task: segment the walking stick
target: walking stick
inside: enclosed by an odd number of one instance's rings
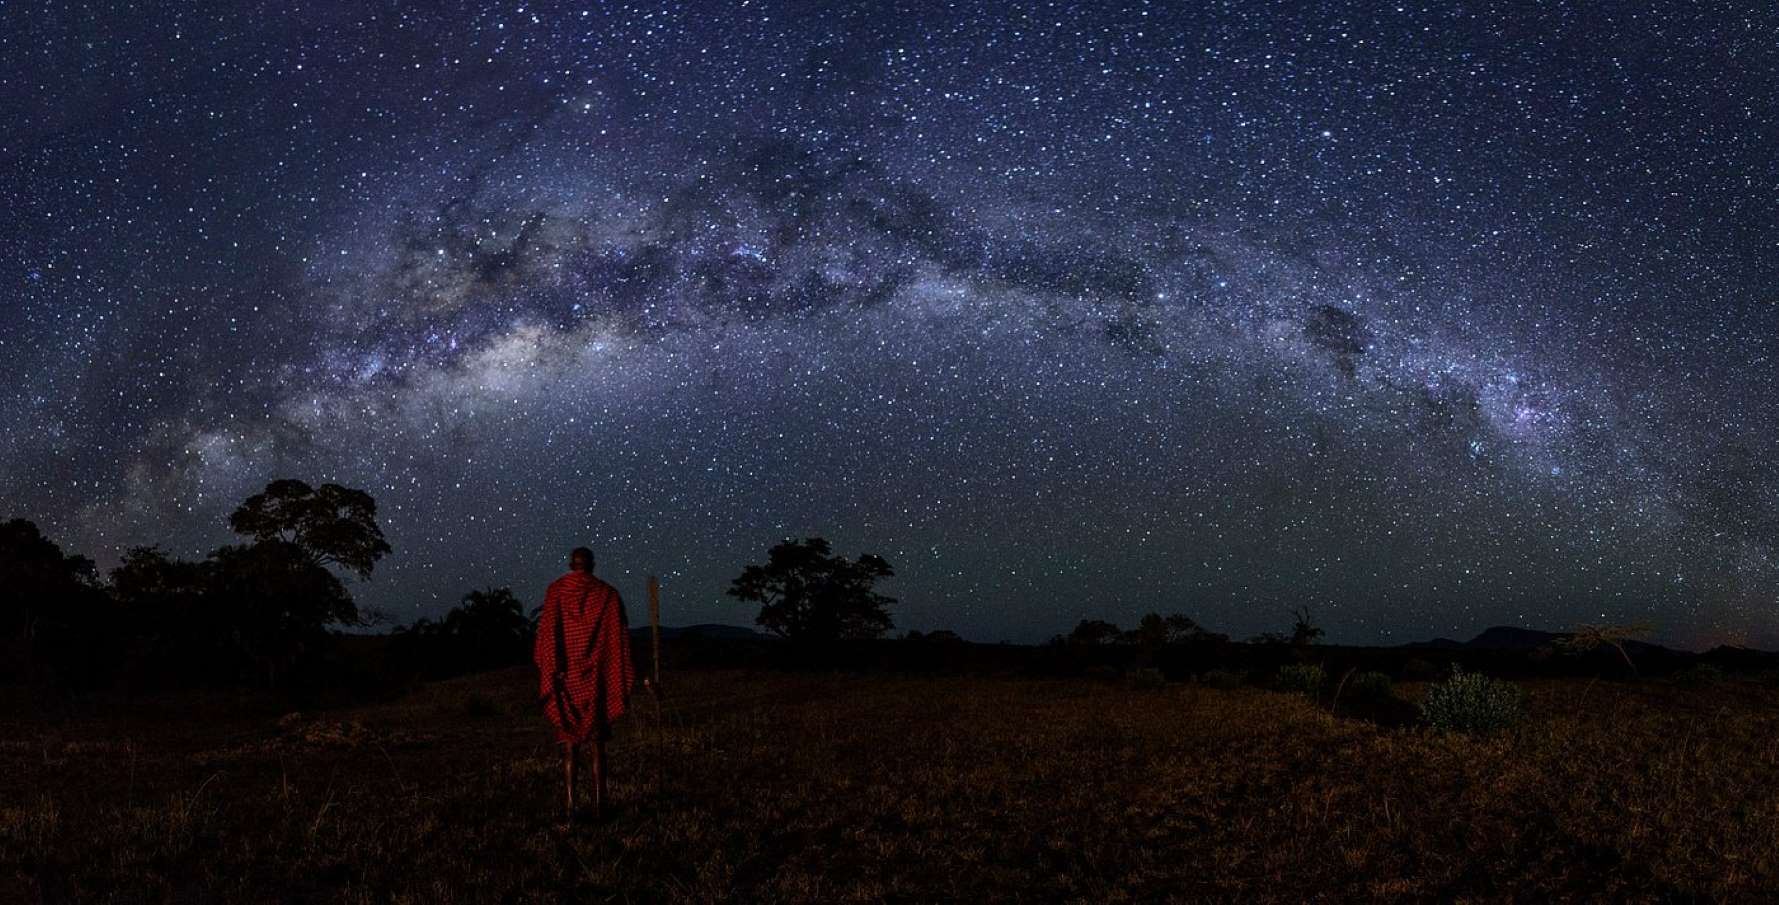
[[[660,793],[662,785],[662,773],[663,735],[660,681],[660,607],[659,584],[656,576],[650,575],[647,580],[651,633],[652,654],[651,663],[653,676],[651,686],[655,715],[656,757],[656,792]]]

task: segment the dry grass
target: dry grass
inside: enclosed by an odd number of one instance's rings
[[[1527,725],[1494,738],[1447,737],[1330,717],[1300,695],[1181,686],[1138,692],[1112,683],[702,672],[681,675],[661,724],[644,702],[614,743],[616,816],[566,835],[554,831],[560,766],[521,670],[436,684],[395,704],[279,720],[276,713],[213,715],[184,722],[144,713],[46,726],[12,720],[0,739],[0,900],[457,902],[522,901],[837,902],[1398,901],[1766,899],[1779,882],[1779,692],[1742,684],[1695,690],[1646,685],[1533,684]]]

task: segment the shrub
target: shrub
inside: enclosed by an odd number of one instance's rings
[[[1711,663],[1699,663],[1678,672],[1674,676],[1675,683],[1685,687],[1706,687],[1718,684],[1724,681],[1726,677],[1722,669]]]
[[[1380,701],[1389,697],[1394,683],[1392,678],[1387,674],[1379,671],[1366,671],[1354,674],[1347,681],[1345,691],[1353,700],[1364,701]]]
[[[1402,673],[1405,681],[1432,681],[1437,679],[1442,675],[1442,671],[1431,661],[1425,658],[1415,657],[1403,664]]]
[[[1150,667],[1137,669],[1128,674],[1128,678],[1132,687],[1138,689],[1155,689],[1163,687],[1166,683],[1163,673],[1158,669]]]
[[[1319,691],[1326,678],[1324,670],[1320,665],[1310,664],[1291,664],[1280,668],[1278,676],[1278,686],[1281,691],[1302,693],[1313,696]]]
[[[1454,665],[1452,676],[1444,682],[1429,687],[1422,708],[1425,721],[1433,728],[1440,731],[1486,733],[1506,728],[1518,722],[1523,714],[1524,693],[1518,686],[1510,682],[1475,673],[1465,673],[1460,666]]]
[[[1240,687],[1245,684],[1246,677],[1242,672],[1220,669],[1212,669],[1201,675],[1199,679],[1200,683],[1213,688],[1226,689],[1232,689]]]

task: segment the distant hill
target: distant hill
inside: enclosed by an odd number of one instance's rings
[[[1765,670],[1779,669],[1779,653],[1729,645],[1720,645],[1699,656],[1702,661],[1711,663],[1721,668],[1739,672],[1754,672]]]
[[[723,624],[695,624],[686,626],[661,626],[661,637],[665,640],[694,639],[726,641],[765,641],[778,640],[775,636],[750,628]],[[647,625],[631,627],[632,640],[648,641],[650,629]]]
[[[1410,642],[1398,646],[1402,648],[1413,649],[1425,649],[1448,650],[1463,649],[1466,643],[1448,638],[1440,637],[1425,641]]]
[[[1468,641],[1461,642],[1444,637],[1404,644],[1400,647],[1411,649],[1450,650],[1482,650],[1501,651],[1532,650],[1552,643],[1567,636],[1563,634],[1508,626],[1495,626],[1487,629]]]
[[[1552,632],[1507,626],[1495,626],[1485,630],[1469,641],[1461,642],[1446,638],[1436,638],[1428,641],[1412,642],[1400,646],[1409,649],[1492,651],[1528,651],[1548,646],[1569,637],[1569,633]],[[1654,652],[1678,653],[1663,646],[1636,640],[1627,640],[1625,644],[1626,649],[1634,654]]]
[[[1487,629],[1465,644],[1465,649],[1480,650],[1530,650],[1549,645],[1561,639],[1566,638],[1567,634],[1505,626],[1496,626]]]

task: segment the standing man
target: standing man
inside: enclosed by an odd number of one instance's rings
[[[540,674],[540,700],[558,731],[565,757],[567,824],[573,819],[577,762],[584,746],[591,746],[595,819],[602,817],[607,788],[605,741],[611,737],[611,721],[625,712],[636,673],[629,648],[628,626],[620,596],[614,587],[593,575],[594,558],[590,549],[579,547],[570,552],[569,571],[548,586],[538,626],[533,655]]]

